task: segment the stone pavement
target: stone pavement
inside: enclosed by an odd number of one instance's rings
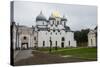
[[[21,51],[19,52],[21,53],[18,53],[17,57],[16,57],[14,65],[16,66],[23,65],[30,65],[43,64],[48,64],[61,63],[65,63],[74,62],[78,62],[89,61],[91,60],[80,59],[80,58],[66,57],[67,58],[56,55],[54,55],[46,53],[38,52],[40,51],[27,50],[23,50]]]
[[[15,54],[14,57],[14,62],[16,62],[20,60],[29,58],[29,57],[33,56],[32,52],[31,54],[32,50],[18,50],[13,54]]]
[[[20,51],[21,50],[14,50],[14,58],[17,56]]]

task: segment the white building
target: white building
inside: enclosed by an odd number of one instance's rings
[[[14,49],[17,48],[21,49],[26,48],[41,47],[51,47],[49,46],[54,47],[76,47],[76,41],[74,39],[74,32],[69,29],[71,28],[66,25],[67,19],[65,17],[61,17],[58,11],[56,11],[52,13],[48,20],[46,19],[42,12],[40,12],[40,13],[36,18],[36,26],[32,27],[34,26],[30,27],[16,25],[13,21],[14,24],[12,25],[14,26],[13,29],[14,29],[13,32],[13,47]]]
[[[88,34],[88,47],[96,47],[97,45],[97,28],[94,29],[96,30],[90,30]]]

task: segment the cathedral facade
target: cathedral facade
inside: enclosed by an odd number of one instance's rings
[[[90,30],[88,34],[88,47],[97,47],[97,26],[94,30]]]
[[[40,13],[36,18],[36,26],[29,27],[16,24],[15,22],[12,22],[12,33],[13,33],[12,35],[13,49],[24,49],[38,47],[58,47],[62,48],[67,47],[77,47],[76,42],[74,39],[74,33],[75,32],[71,31],[70,26],[69,28],[66,24],[67,20],[66,17],[62,16],[64,17],[60,16],[59,12],[55,11],[55,13],[54,11],[48,19],[46,19],[46,18],[41,11]]]

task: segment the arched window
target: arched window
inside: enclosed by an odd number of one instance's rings
[[[69,47],[70,45],[70,40],[69,42]]]
[[[55,32],[55,29],[53,29],[53,32]]]
[[[62,37],[62,41],[65,41],[65,39],[66,38]]]
[[[91,46],[93,43],[91,38],[91,40]]]
[[[64,42],[62,42],[61,45],[62,49],[64,46]]]
[[[43,41],[43,48],[45,45],[45,41]]]
[[[56,42],[56,48],[57,46],[57,40]]]

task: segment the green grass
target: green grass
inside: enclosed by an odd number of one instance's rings
[[[51,54],[63,56],[70,55],[71,57],[75,57],[85,59],[96,60],[97,58],[97,48],[92,48],[82,47],[78,47],[76,48],[58,48],[58,50],[55,50],[55,48],[52,48]],[[51,48],[38,48],[39,51],[41,51],[49,53],[49,49]]]
[[[46,47],[42,48],[38,48],[39,51],[48,52],[49,52],[50,47],[49,49],[49,47]],[[57,48],[57,50],[55,50],[54,46],[53,48],[50,49],[54,52],[54,51],[57,51],[67,49],[72,49],[70,48]]]
[[[60,51],[61,50],[52,52],[52,54],[63,55],[61,56],[67,55],[71,55],[73,57],[81,58],[88,59],[92,59],[90,60],[98,58],[97,57],[97,48],[71,48],[69,49],[68,49]]]

